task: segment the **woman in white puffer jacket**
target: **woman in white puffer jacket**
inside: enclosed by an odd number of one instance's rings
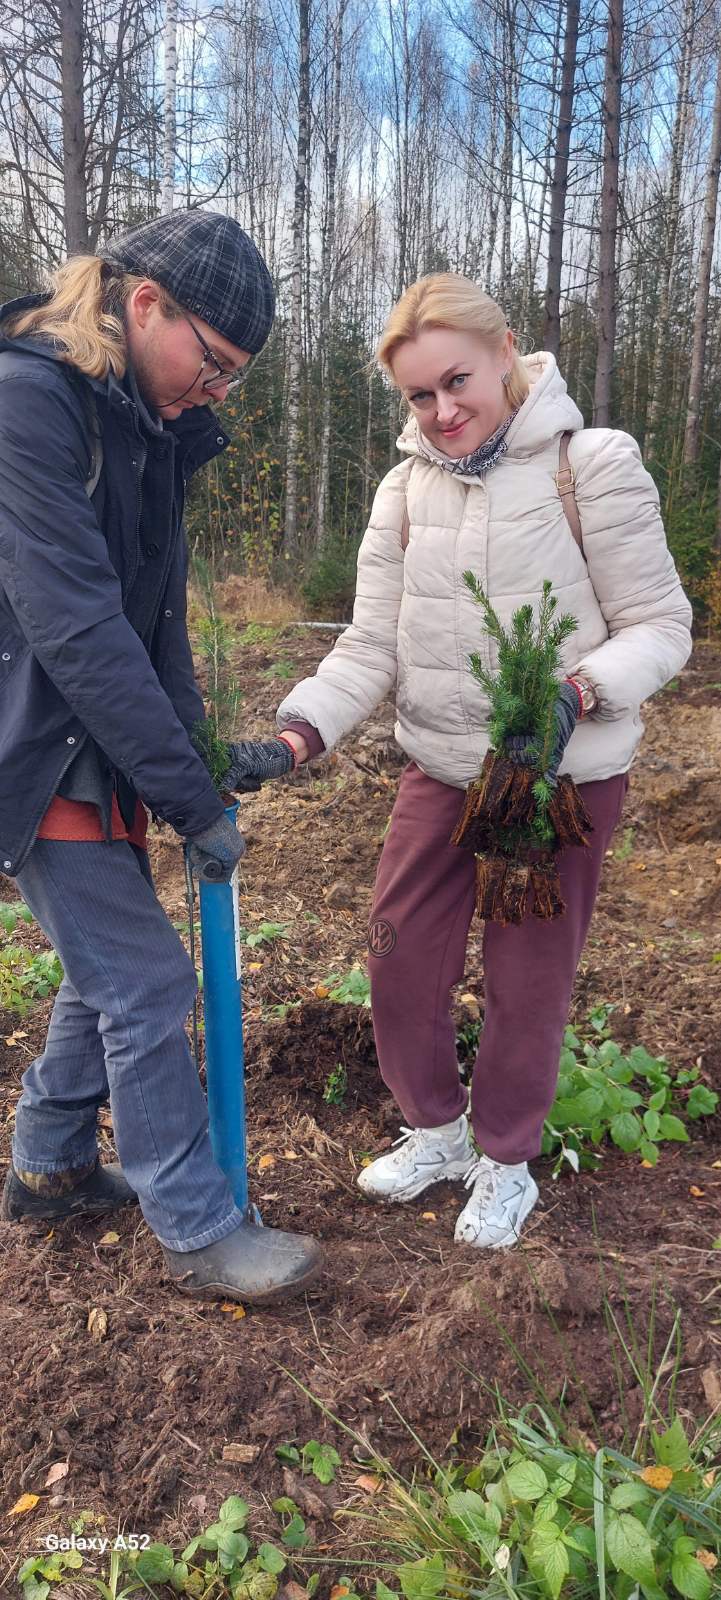
[[[398,443],[404,458],[381,482],[361,549],[353,621],[313,676],[292,689],[277,718],[299,761],[329,748],[371,713],[397,680],[397,739],[408,755],[379,868],[369,932],[371,999],[381,1072],[408,1123],[396,1148],[364,1169],[357,1180],[366,1195],[402,1202],[413,1198],[436,1180],[465,1178],[472,1191],[456,1225],[455,1240],[496,1249],[514,1242],[539,1193],[526,1163],[539,1152],[544,1120],[552,1104],[572,985],[594,905],[602,863],[622,807],[630,765],[642,734],[641,703],[677,674],[689,656],[691,611],[667,547],[655,486],[630,435],[609,429],[586,429],[550,353],[520,359],[501,309],[466,278],[437,273],[413,285],[392,311],[379,346],[378,358],[409,405],[410,418]],[[483,932],[485,1018],[471,1089],[472,1126],[482,1157],[471,1146],[465,1092],[458,1074],[449,992],[462,976],[475,891],[473,854],[448,843],[462,809],[465,787],[478,775],[488,744],[488,703],[467,662],[475,650],[493,670],[497,655],[462,576],[469,568],[481,582],[503,623],[525,602],[537,605],[545,578],[579,627],[564,649],[568,678],[559,687],[559,722],[567,742],[559,770],[573,776],[594,824],[589,848],[565,850],[558,861],[566,913],[550,923],[529,916],[517,927],[487,923]],[[571,473],[559,478],[565,435]],[[572,483],[576,499],[560,498]]]

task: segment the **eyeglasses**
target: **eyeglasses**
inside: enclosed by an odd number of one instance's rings
[[[182,315],[193,331],[198,342],[204,353],[204,358],[198,375],[198,379],[208,365],[215,368],[215,373],[202,382],[202,389],[211,393],[217,388],[226,387],[228,391],[238,387],[244,382],[250,368],[253,364],[252,359],[241,367],[234,368],[229,371],[224,370],[196,327],[190,316],[183,310]]]

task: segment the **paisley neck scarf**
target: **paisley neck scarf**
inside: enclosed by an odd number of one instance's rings
[[[453,459],[429,447],[419,429],[418,442],[419,453],[453,474],[462,474],[482,477],[497,464],[507,450],[506,436],[517,413],[518,407],[504,420],[496,431],[474,451],[464,457]]]

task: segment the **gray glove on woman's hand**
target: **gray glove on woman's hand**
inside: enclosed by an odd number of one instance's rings
[[[229,768],[223,778],[221,787],[238,793],[258,791],[266,779],[279,778],[294,769],[295,757],[288,743],[279,738],[265,741],[243,741],[228,744]]]
[[[554,708],[556,735],[550,759],[544,776],[549,784],[556,786],[558,771],[565,750],[578,721],[581,709],[578,692],[572,683],[567,681],[561,684]],[[505,742],[506,752],[513,761],[522,766],[534,766],[538,760],[538,743],[525,735],[510,736]]]
[[[221,815],[216,822],[188,841],[188,858],[192,872],[201,880],[217,882],[229,882],[237,863],[245,853],[245,843],[242,836],[227,816]]]

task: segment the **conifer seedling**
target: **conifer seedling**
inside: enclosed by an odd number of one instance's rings
[[[473,850],[477,860],[477,907],[482,918],[505,923],[522,921],[529,907],[539,917],[552,919],[565,911],[555,858],[562,847],[587,844],[591,822],[573,780],[566,776],[551,782],[547,776],[556,737],[555,705],[562,673],[561,648],[578,626],[572,614],[557,615],[558,603],[549,580],[544,581],[537,619],[530,603],[514,611],[509,628],[504,627],[478,579],[469,571],[463,574],[465,584],[481,608],[486,633],[497,644],[498,668],[492,672],[477,651],[469,657],[470,670],[490,701],[489,746],[479,778],[468,787],[464,810],[451,842]],[[528,761],[528,746],[536,755],[531,765]],[[521,762],[519,745],[526,748]]]

